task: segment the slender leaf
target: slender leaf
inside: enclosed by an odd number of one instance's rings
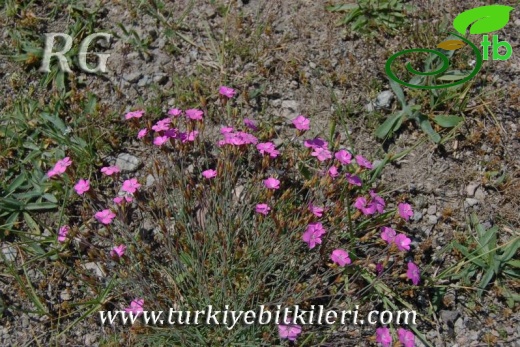
[[[446,128],[458,126],[457,125],[464,120],[462,117],[454,116],[448,115],[450,116],[441,115],[439,115],[433,118],[434,122],[441,126]]]
[[[394,129],[394,125],[396,124],[399,119],[403,118],[404,115],[402,111],[390,115],[387,119],[386,119],[384,123],[380,125],[376,131],[376,137],[383,139],[387,137]]]
[[[421,114],[418,117],[418,121],[421,128],[430,138],[433,142],[438,143],[440,142],[441,138],[439,134],[433,129],[429,120],[425,115]]]

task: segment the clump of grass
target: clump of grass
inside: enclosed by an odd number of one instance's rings
[[[412,308],[397,292],[411,290],[422,281],[419,267],[407,255],[412,250],[405,223],[413,213],[410,205],[401,200],[391,206],[376,192],[374,184],[386,161],[377,167],[353,150],[339,147],[341,140],[333,125],[329,139],[305,135],[310,131],[310,120],[302,115],[294,119],[291,139],[279,142],[268,123],[242,118],[234,103],[235,89],[221,86],[219,95],[208,95],[200,110],[187,105],[186,110],[170,109],[166,118],[154,120],[142,109],[125,114],[126,121],[137,137],[150,147],[148,182],[153,176],[153,183],[146,188],[142,179],[121,173],[117,167],[107,166],[86,180],[73,172],[75,157],[59,161],[47,173],[51,180],[67,179],[64,184],[75,184],[77,213],[81,218],[66,217],[55,228],[60,249],[75,248],[80,259],[86,251],[90,259],[104,266],[111,275],[112,295],[95,304],[108,309],[122,308],[130,303],[129,311],[202,310],[211,305],[215,310],[256,311],[261,305],[272,311],[297,305],[305,311],[322,304],[329,309],[348,309],[357,304],[365,308],[379,306],[396,311],[401,305]],[[128,339],[142,343],[206,345],[215,341],[220,345],[239,344],[271,345],[281,338],[298,339],[304,346],[335,340],[334,331],[342,328],[337,323],[328,329],[298,325],[297,321],[290,325],[239,324],[233,327],[218,325],[140,325]],[[392,338],[387,327],[379,327],[376,340]],[[400,328],[399,338],[413,334]],[[399,326],[389,324],[394,333]],[[220,130],[213,124],[218,118]],[[420,335],[415,326],[409,327]]]
[[[350,25],[351,30],[366,35],[372,36],[378,34],[391,33],[396,34],[399,28],[408,23],[406,12],[411,10],[411,6],[406,4],[400,0],[358,0],[356,4],[349,4],[331,5],[326,8],[330,11],[337,12],[347,12],[347,15],[338,23],[341,25]]]

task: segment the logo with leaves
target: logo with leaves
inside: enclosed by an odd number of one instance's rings
[[[471,34],[486,34],[503,28],[509,21],[509,14],[514,8],[509,6],[499,5],[480,6],[463,12],[456,17],[453,22],[453,26],[458,33],[451,33],[451,37],[437,45],[437,50],[421,48],[404,50],[393,55],[386,61],[385,70],[390,79],[398,83],[412,88],[421,89],[437,89],[446,88],[465,83],[474,77],[479,71],[482,65],[483,57],[478,47],[464,37],[468,28]],[[408,82],[401,80],[392,70],[392,64],[398,58],[406,54],[415,52],[425,52],[430,54],[425,71],[419,71],[413,68],[409,61],[405,66],[407,71],[416,76]],[[455,50],[460,49],[466,45],[469,45],[475,55],[475,65],[472,71],[461,74],[451,73],[447,71],[450,65],[449,60]],[[426,85],[428,79],[433,82],[437,80],[442,81],[452,81],[449,83]],[[440,60],[440,65],[432,70],[433,62],[438,59]]]

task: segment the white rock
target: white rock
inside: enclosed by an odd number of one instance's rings
[[[17,257],[18,253],[17,249],[7,244],[4,244],[2,247],[2,252],[6,260],[6,261],[11,262],[15,261],[16,257]]]
[[[394,96],[392,92],[388,90],[380,93],[377,97],[375,103],[376,103],[376,107],[385,108],[389,107],[392,101]]]
[[[478,188],[476,191],[474,196],[476,200],[482,201],[484,200],[486,195],[483,189],[482,188]]]
[[[139,72],[133,72],[135,73],[131,73],[125,74],[123,75],[123,79],[129,82],[133,83],[139,81],[142,76],[143,75]]]
[[[93,270],[95,273],[99,278],[103,278],[106,277],[106,271],[103,269],[101,264],[97,262],[90,262],[80,265],[86,270]]]
[[[153,175],[152,174],[148,174],[150,175],[147,175],[146,180],[146,187],[149,187],[153,185],[155,181],[155,179]]]
[[[476,191],[480,184],[478,183],[470,183],[466,188],[466,193],[468,197],[473,197],[475,195],[475,191]]]
[[[122,153],[120,154],[119,154],[116,160],[116,165],[120,168],[122,172],[133,172],[137,170],[141,163],[141,161],[136,157],[130,154],[126,153]]]
[[[290,111],[297,112],[298,110],[299,104],[295,101],[293,100],[286,100],[282,101],[282,108],[292,110]]]
[[[63,290],[60,294],[60,296],[61,300],[65,301],[69,301],[71,298],[71,296],[68,290]]]
[[[465,202],[466,207],[471,207],[476,205],[480,203],[479,202],[477,199],[471,198],[467,198],[466,197]]]

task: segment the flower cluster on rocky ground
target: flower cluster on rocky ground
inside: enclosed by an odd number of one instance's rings
[[[405,202],[391,202],[384,199],[375,186],[374,165],[365,155],[357,154],[353,148],[341,147],[339,134],[330,139],[307,135],[312,129],[310,119],[301,114],[292,121],[294,139],[277,145],[268,126],[247,118],[220,125],[220,137],[209,144],[203,136],[206,126],[207,111],[195,108],[172,108],[167,111],[167,116],[154,122],[145,120],[148,114],[143,110],[129,112],[124,117],[135,130],[138,139],[159,149],[162,154],[179,162],[204,163],[197,166],[191,163],[193,175],[184,170],[185,177],[175,182],[184,182],[185,187],[179,187],[185,208],[179,210],[178,203],[174,203],[177,212],[196,216],[197,223],[191,222],[180,227],[179,234],[171,235],[163,223],[160,229],[161,238],[175,238],[177,247],[189,247],[185,237],[205,239],[207,233],[216,233],[222,237],[235,231],[204,223],[201,211],[193,206],[211,206],[220,217],[237,208],[231,203],[212,201],[226,195],[237,184],[250,187],[252,193],[241,203],[244,209],[236,219],[246,218],[257,231],[273,234],[273,242],[283,236],[289,239],[294,252],[303,260],[310,256],[319,261],[315,266],[327,266],[338,279],[360,272],[370,281],[390,280],[399,282],[401,277],[408,278],[415,287],[422,280],[419,266],[407,258],[413,250],[412,240],[403,226],[413,214],[412,206]],[[89,219],[80,222],[93,226],[92,221],[96,221],[103,233],[114,233],[113,244],[106,249],[107,258],[122,266],[142,257],[135,238],[129,230],[131,213],[147,209],[142,179],[123,174],[118,166],[113,165],[100,168],[101,179],[111,181],[113,196],[93,191],[91,179],[79,178],[73,187],[79,199],[90,202],[86,206],[92,206]],[[294,341],[308,329],[293,323],[278,326],[279,338]],[[149,299],[143,299],[143,291],[125,294],[131,302],[126,312],[141,313]],[[74,162],[70,157],[58,161],[47,174],[50,179],[59,179]],[[70,232],[72,225],[57,225],[57,241],[67,247],[67,242],[82,236]],[[222,86],[219,90],[223,111],[230,108],[230,101],[238,92],[233,88]],[[383,346],[391,346],[393,339],[389,327],[381,326],[376,331],[376,340]],[[414,345],[414,333],[399,327],[397,334],[399,341],[406,347]],[[211,146],[212,154],[202,161],[194,160],[199,154]],[[239,253],[252,252],[235,242],[230,242]],[[273,244],[269,246],[276,252],[284,252]],[[222,211],[225,205],[231,211]],[[302,286],[304,282],[289,285]],[[157,159],[153,165],[160,166]]]

